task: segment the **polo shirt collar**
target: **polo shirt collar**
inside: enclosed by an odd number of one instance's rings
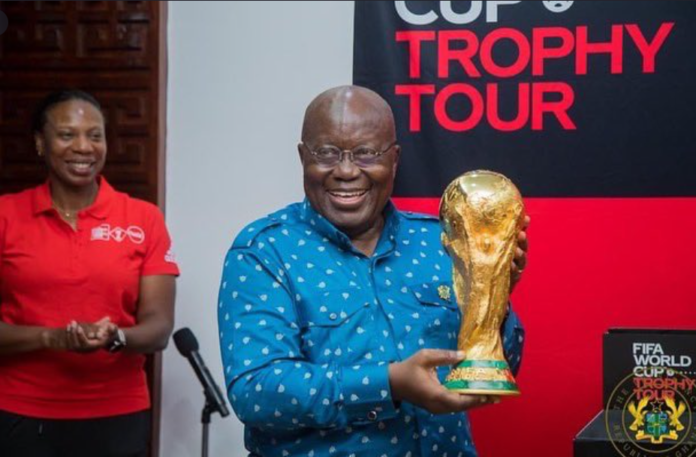
[[[38,215],[38,214],[52,210],[52,201],[50,193],[50,187],[49,182],[47,179],[44,183],[36,188],[33,194],[33,205],[34,215]]]
[[[110,204],[116,192],[103,176],[98,177],[99,185],[99,189],[94,202],[87,208],[82,211],[98,219],[103,219],[107,217]],[[33,204],[34,214],[36,215],[54,210],[51,196],[49,179],[38,187],[34,193]]]
[[[337,228],[327,219],[315,210],[307,198],[305,198],[301,205],[300,214],[300,219],[314,228],[316,232],[342,248],[350,250],[355,250],[349,237]],[[384,254],[392,250],[395,244],[400,224],[400,220],[398,212],[393,203],[389,200],[384,210],[385,223],[377,246],[375,250],[375,256]]]

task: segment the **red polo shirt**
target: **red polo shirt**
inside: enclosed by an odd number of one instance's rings
[[[77,231],[62,220],[52,205],[48,183],[16,194],[0,196],[0,321],[14,325],[64,327],[71,321],[94,322],[107,315],[120,327],[135,326],[140,277],[150,275],[179,275],[171,250],[171,242],[161,213],[156,206],[116,191],[101,177],[99,191],[94,203],[78,214]],[[41,351],[0,357],[0,409],[22,415],[45,418],[89,418],[124,414],[149,408],[150,401],[143,368],[145,356],[123,352],[115,354],[100,350],[89,354],[52,351]]]

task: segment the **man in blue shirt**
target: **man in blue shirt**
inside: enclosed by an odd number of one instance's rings
[[[389,202],[399,157],[392,111],[382,98],[367,89],[349,86],[332,89],[319,95],[306,110],[299,152],[303,167],[306,199],[252,223],[238,235],[226,257],[219,297],[220,342],[229,398],[238,417],[246,425],[245,442],[251,456],[386,456],[476,456],[465,409],[497,401],[494,397],[461,395],[447,391],[440,383],[451,367],[464,357],[455,350],[461,315],[455,300],[437,293],[440,286],[452,287],[451,261],[441,245],[439,220],[429,216],[400,212]],[[514,312],[509,313],[501,329],[507,360],[515,373],[522,357],[523,330]],[[526,261],[526,234],[521,232],[515,262],[511,265],[513,282],[518,281]]]

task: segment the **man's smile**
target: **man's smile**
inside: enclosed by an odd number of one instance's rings
[[[354,209],[360,206],[366,198],[369,191],[368,189],[332,189],[327,191],[329,197],[334,206],[344,209]]]

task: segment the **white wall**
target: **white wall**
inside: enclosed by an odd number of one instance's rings
[[[301,170],[296,150],[304,108],[315,95],[329,87],[350,83],[352,71],[353,2],[169,2],[169,54],[166,215],[182,272],[178,282],[176,328],[190,327],[197,336],[203,357],[220,385],[224,386],[217,335],[216,304],[223,257],[237,232],[247,223],[302,197]],[[172,343],[164,355],[161,457],[200,456],[200,413],[203,403],[201,389],[187,361],[180,356]],[[234,415],[222,420],[216,414],[210,432],[210,457],[247,456],[243,446],[243,428]]]

